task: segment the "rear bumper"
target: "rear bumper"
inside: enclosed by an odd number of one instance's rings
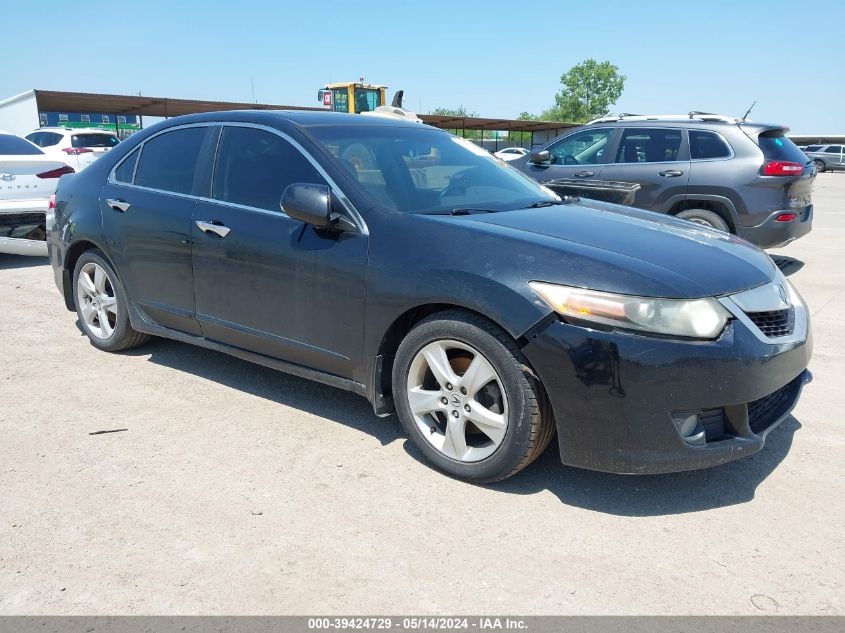
[[[36,198],[20,200],[0,200],[0,253],[35,256],[48,256],[46,240],[41,239],[30,239],[34,236],[38,237],[43,231],[49,199]],[[36,225],[40,225],[41,229],[33,231]]]
[[[813,206],[809,206],[802,209],[786,209],[774,211],[762,222],[753,226],[738,226],[740,236],[762,248],[778,248],[786,245],[810,232],[812,228]],[[795,213],[799,217],[795,220],[784,222],[777,222],[777,217],[786,213]]]
[[[615,473],[650,474],[698,469],[725,463],[762,450],[767,434],[785,418],[797,402],[803,385],[811,379],[807,367],[813,345],[808,327],[806,340],[781,344],[765,344],[739,321],[732,321],[720,339],[712,342],[686,342],[615,332],[601,332],[556,321],[522,349],[545,387],[556,419],[561,459],[564,464]],[[707,441],[695,446],[682,437],[675,420],[695,412],[706,431]]]

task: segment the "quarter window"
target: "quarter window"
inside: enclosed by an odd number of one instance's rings
[[[132,184],[135,169],[141,149],[136,149],[115,169],[114,176],[115,181],[128,184]]]
[[[284,139],[273,133],[253,128],[230,126],[223,129],[214,171],[212,197],[217,200],[266,210],[279,212],[282,194],[288,185],[299,182],[321,184],[326,184],[324,179],[300,152]]]
[[[646,129],[637,128],[624,130],[617,154],[616,162],[621,163],[667,162],[676,161],[681,142],[681,131],[669,129]]]
[[[689,130],[690,154],[693,160],[725,158],[730,156],[731,150],[725,141],[717,133],[703,131]]]
[[[562,165],[591,165],[601,163],[613,129],[594,129],[576,133],[564,138],[549,146],[548,150],[551,156],[552,163]]]
[[[188,194],[192,191],[197,163],[203,141],[208,127],[192,127],[164,133],[144,143],[136,173],[135,185],[179,193]]]

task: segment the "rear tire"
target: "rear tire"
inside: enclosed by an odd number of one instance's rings
[[[688,209],[677,214],[676,217],[698,224],[707,226],[725,232],[730,232],[728,224],[717,214],[711,211],[704,209]]]
[[[555,425],[541,385],[513,340],[500,328],[480,316],[457,310],[450,310],[427,317],[411,330],[399,346],[392,373],[393,396],[399,418],[408,436],[434,467],[454,477],[476,483],[490,483],[504,479],[522,470],[541,454],[553,437]]]
[[[149,335],[135,331],[129,322],[125,291],[113,267],[98,250],[93,249],[83,253],[76,263],[73,275],[73,288],[76,311],[83,330],[93,345],[103,351],[115,352],[130,349],[141,345],[150,339]]]
[[[826,171],[826,166],[824,162],[820,160],[814,160],[813,162],[817,173],[822,173]]]

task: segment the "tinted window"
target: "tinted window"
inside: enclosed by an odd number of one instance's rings
[[[394,126],[373,124],[349,126],[314,126],[308,130],[335,158],[340,166],[374,203],[383,208],[394,211],[426,213],[448,213],[455,209],[509,210],[523,208],[535,202],[552,202],[557,198],[528,177],[508,166],[480,147],[466,140],[427,126]]]
[[[41,150],[30,142],[22,138],[13,135],[5,134],[0,134],[0,155],[39,155],[44,153]]]
[[[681,131],[666,129],[626,129],[623,134],[617,154],[616,163],[635,163],[676,161],[681,142]]]
[[[179,193],[190,193],[192,190],[196,167],[202,143],[208,127],[193,127],[164,133],[143,144],[134,184],[141,186]]]
[[[840,154],[842,151],[842,146],[836,145],[832,145],[834,146],[830,146],[824,151],[827,153]]]
[[[74,134],[71,138],[71,143],[73,148],[82,147],[106,147],[110,148],[115,146],[119,143],[119,139],[115,136],[110,134],[96,134],[91,133],[87,134]]]
[[[119,182],[131,184],[138,159],[140,153],[140,149],[135,149],[115,170],[114,175],[114,179]]]
[[[325,180],[299,151],[278,135],[262,130],[245,127],[224,127],[219,144],[219,149],[214,171],[212,197],[219,200],[272,211],[280,211],[280,201],[283,192],[288,185],[299,182],[325,184]]]
[[[717,134],[712,132],[689,130],[690,154],[692,159],[712,159],[730,157],[731,151],[726,142]]]
[[[807,152],[816,152],[820,150],[824,146],[820,145],[810,145],[805,148],[806,153]]]
[[[784,130],[780,129],[764,131],[759,134],[757,141],[765,157],[770,160],[777,160],[795,162],[803,164],[808,161],[807,156],[789,139],[784,134]]]
[[[613,131],[612,129],[596,129],[579,132],[564,138],[549,146],[548,150],[551,154],[552,164],[582,165],[599,164],[602,160],[606,148]]]

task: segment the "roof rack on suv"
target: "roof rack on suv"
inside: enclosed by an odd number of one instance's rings
[[[589,121],[587,125],[598,123],[605,123],[621,121],[672,121],[689,120],[712,121],[721,121],[731,123],[737,123],[741,120],[737,117],[732,117],[725,115],[696,111],[692,111],[685,115],[681,114],[666,114],[640,115],[624,113],[617,115],[610,115]]]

